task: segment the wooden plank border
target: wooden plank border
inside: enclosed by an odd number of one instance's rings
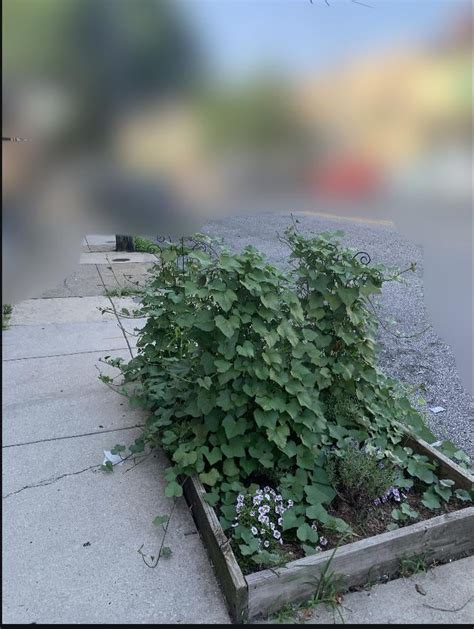
[[[183,490],[225,596],[232,620],[239,623],[275,612],[286,604],[304,601],[314,594],[320,574],[330,558],[334,549],[291,562],[277,569],[258,571],[245,577],[240,569],[229,542],[212,507],[204,501],[205,489],[196,476],[184,481]],[[443,561],[474,553],[474,506],[428,519],[408,526],[344,545],[335,552],[330,570],[342,576],[345,588],[362,585],[369,581],[396,576],[399,570],[401,559],[405,556],[424,553],[429,561]],[[437,462],[443,475],[455,481],[455,487],[470,490],[474,487],[474,478],[462,468],[424,441],[407,434],[405,445]]]
[[[240,623],[246,619],[248,606],[248,600],[247,583],[233,552],[229,541],[222,528],[214,510],[203,498],[206,492],[200,480],[195,476],[186,478],[183,484],[183,492],[190,508],[198,529],[209,555],[219,582],[223,590],[231,617],[236,622]]]

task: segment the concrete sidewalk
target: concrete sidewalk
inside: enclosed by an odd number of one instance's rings
[[[134,468],[132,460],[116,467],[112,475],[99,470],[104,454],[117,443],[130,444],[139,434],[146,417],[129,407],[128,401],[99,382],[96,366],[105,354],[128,358],[135,345],[131,336],[127,342],[114,314],[101,315],[97,307],[110,307],[99,268],[87,262],[78,266],[75,296],[28,300],[15,306],[10,328],[3,332],[3,623],[229,623],[229,618],[214,574],[184,499],[178,499],[165,542],[172,550],[172,557],[161,560],[155,569],[146,566],[137,550],[156,557],[163,533],[151,523],[155,516],[170,513],[174,502],[164,496],[164,470],[167,464],[163,455],[150,456]],[[111,299],[117,309],[134,303],[130,298]],[[138,264],[137,276],[147,270]],[[64,285],[52,293],[70,290]]]

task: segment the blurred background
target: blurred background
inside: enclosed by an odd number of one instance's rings
[[[425,248],[425,297],[434,325],[454,349],[465,384],[472,392],[472,4],[463,0],[416,0],[354,2],[350,0],[187,0],[3,0],[3,136],[24,137],[26,142],[3,142],[3,234],[5,302],[28,297],[76,263],[84,233],[192,233],[211,218],[232,213],[299,210],[374,220],[392,220],[400,231]]]

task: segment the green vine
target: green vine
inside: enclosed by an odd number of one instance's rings
[[[370,297],[381,293],[383,283],[401,274],[378,265],[365,266],[352,251],[341,246],[338,232],[306,238],[292,225],[283,237],[289,248],[293,270],[285,275],[266,261],[262,254],[250,246],[237,255],[222,249],[215,255],[184,241],[160,246],[157,262],[144,289],[142,305],[136,314],[148,320],[138,333],[137,356],[126,363],[113,358],[107,361],[123,375],[123,385],[107,384],[129,398],[132,405],[145,408],[149,416],[144,432],[129,448],[132,453],[142,452],[146,445],[163,447],[172,462],[166,473],[166,496],[179,498],[183,490],[178,478],[197,474],[207,489],[206,500],[217,509],[223,529],[232,531],[233,545],[248,555],[248,547],[259,553],[250,537],[251,527],[238,523],[236,507],[238,495],[252,494],[263,484],[270,486],[293,505],[282,514],[280,529],[286,540],[304,544],[305,552],[314,552],[319,536],[316,525],[345,536],[351,529],[343,519],[330,515],[329,508],[336,494],[327,473],[328,454],[357,446],[372,450],[398,470],[396,485],[406,489],[415,483],[424,490],[424,506],[435,509],[454,495],[449,481],[437,477],[435,465],[403,445],[407,430],[433,443],[435,438],[398,383],[385,376],[376,365],[375,334],[378,322],[370,306]],[[464,464],[466,456],[447,441],[441,447]],[[410,517],[407,505],[396,512],[398,518]],[[205,248],[209,243],[204,235],[196,241]],[[457,498],[471,500],[465,492]]]

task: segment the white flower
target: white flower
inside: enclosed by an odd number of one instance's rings
[[[280,517],[277,522],[279,526],[282,526],[283,522],[283,519]]]
[[[251,529],[251,531],[254,536],[258,534],[258,529],[254,526],[252,526]]]
[[[292,507],[294,504],[293,500],[289,499],[291,500],[288,500],[288,507]]]
[[[264,547],[267,548],[270,546],[270,542],[267,540],[266,539],[263,543]]]
[[[270,522],[270,527],[273,531],[275,528],[275,524],[272,522]]]
[[[250,511],[250,516],[254,517],[256,515],[255,511]]]
[[[274,530],[273,533],[273,537],[278,540],[279,539],[281,538],[281,534],[278,530]]]
[[[266,494],[265,492],[264,497],[266,500],[270,500],[271,499],[269,494],[267,492]]]
[[[266,486],[267,487],[264,487],[263,491],[266,493],[270,492],[270,490],[271,492],[270,487]]]
[[[328,540],[324,537],[320,537],[319,542],[322,546],[326,546],[328,544]]]
[[[261,523],[265,523],[265,517],[267,517],[262,514],[261,513],[258,517],[258,521]]]
[[[311,527],[313,530],[317,530],[317,522],[313,522],[311,526]]]

